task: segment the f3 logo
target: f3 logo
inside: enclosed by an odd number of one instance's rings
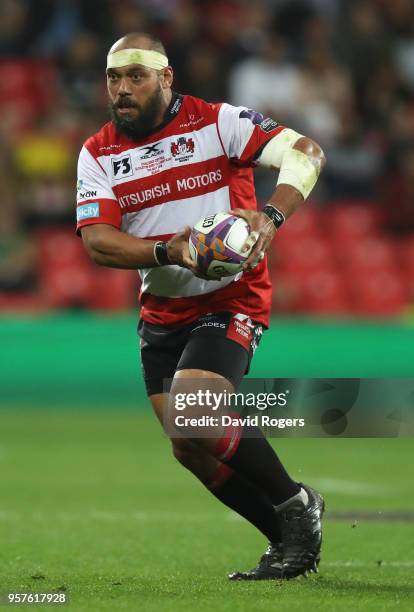
[[[115,179],[120,179],[126,177],[132,176],[132,164],[130,154],[125,156],[117,159],[112,159],[112,163],[113,173]]]

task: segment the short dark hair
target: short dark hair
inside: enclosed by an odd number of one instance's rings
[[[167,56],[165,48],[161,40],[149,33],[145,32],[131,32],[122,37],[125,44],[132,42],[139,38],[147,38],[150,42],[150,50],[152,50],[160,53],[163,55]]]

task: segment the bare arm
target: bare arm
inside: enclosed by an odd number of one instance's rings
[[[142,239],[125,233],[108,224],[94,224],[82,227],[81,232],[86,251],[92,260],[99,265],[124,269],[131,269],[159,267],[154,255],[154,247],[156,241]],[[167,252],[171,264],[175,264],[190,269],[194,274],[200,275],[189,254],[188,243],[190,228],[186,228],[183,232],[176,233],[167,243]]]
[[[304,197],[297,189],[286,184],[279,184],[268,200],[268,203],[273,205],[284,214],[286,220],[304,201]],[[316,167],[318,175],[323,168],[326,162],[324,154],[320,146],[308,137],[302,137],[294,144],[293,149],[300,151],[308,157]]]
[[[104,224],[96,224],[86,226],[81,229],[82,239],[86,250],[91,259],[98,265],[126,269],[136,269],[142,267],[153,267],[157,265],[154,256],[154,249],[155,241],[144,240],[124,233],[110,225]]]
[[[243,267],[248,270],[252,269],[263,257],[271,242],[276,232],[276,227],[265,213],[238,209],[232,211],[235,214],[244,218],[250,225],[252,232],[245,246],[246,250],[254,243],[254,247],[249,257]],[[286,219],[293,214],[296,209],[304,202],[304,196],[298,189],[291,185],[283,182],[278,184],[267,202],[283,214]],[[325,164],[325,156],[320,146],[310,138],[302,136],[295,143],[292,149],[298,151],[306,156],[308,166],[312,168],[309,162],[313,165],[316,173],[317,178]],[[269,166],[277,170],[278,166]]]

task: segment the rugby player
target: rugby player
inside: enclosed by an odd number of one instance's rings
[[[271,290],[265,254],[278,229],[312,191],[324,162],[324,154],[316,142],[245,107],[235,107],[225,103],[214,104],[172,91],[173,74],[162,43],[147,33],[131,33],[118,40],[109,50],[106,70],[111,119],[101,130],[86,141],[80,153],[78,169],[77,229],[91,258],[99,265],[139,270],[142,281],[140,296],[141,314],[138,330],[141,344],[141,360],[147,392],[156,415],[165,429],[171,433],[171,398],[201,381],[207,390],[222,382],[223,388],[235,390],[249,367],[253,353],[269,320]],[[255,569],[231,573],[230,579],[247,580],[290,578],[318,569],[321,543],[321,519],[324,507],[322,496],[307,485],[292,480],[270,444],[256,426],[241,427],[237,420],[230,425],[213,428],[207,437],[186,428],[186,435],[170,435],[174,456],[222,502],[248,520],[267,537],[269,544]],[[201,218],[227,209],[247,220],[252,230],[246,246],[254,245],[241,277],[228,277],[213,281],[204,278],[191,259],[188,247],[189,229]],[[255,165],[279,171],[277,185],[262,212],[258,212],[252,177]],[[199,415],[209,415],[206,407],[196,406]]]

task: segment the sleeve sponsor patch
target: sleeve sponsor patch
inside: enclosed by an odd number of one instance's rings
[[[99,202],[92,202],[77,207],[77,221],[78,223],[84,220],[92,218],[98,218],[100,215],[100,207]]]
[[[241,118],[245,118],[249,119],[254,125],[258,125],[266,133],[270,132],[278,126],[278,123],[274,120],[270,118],[265,118],[263,114],[250,109],[245,109],[240,112],[239,117]]]

